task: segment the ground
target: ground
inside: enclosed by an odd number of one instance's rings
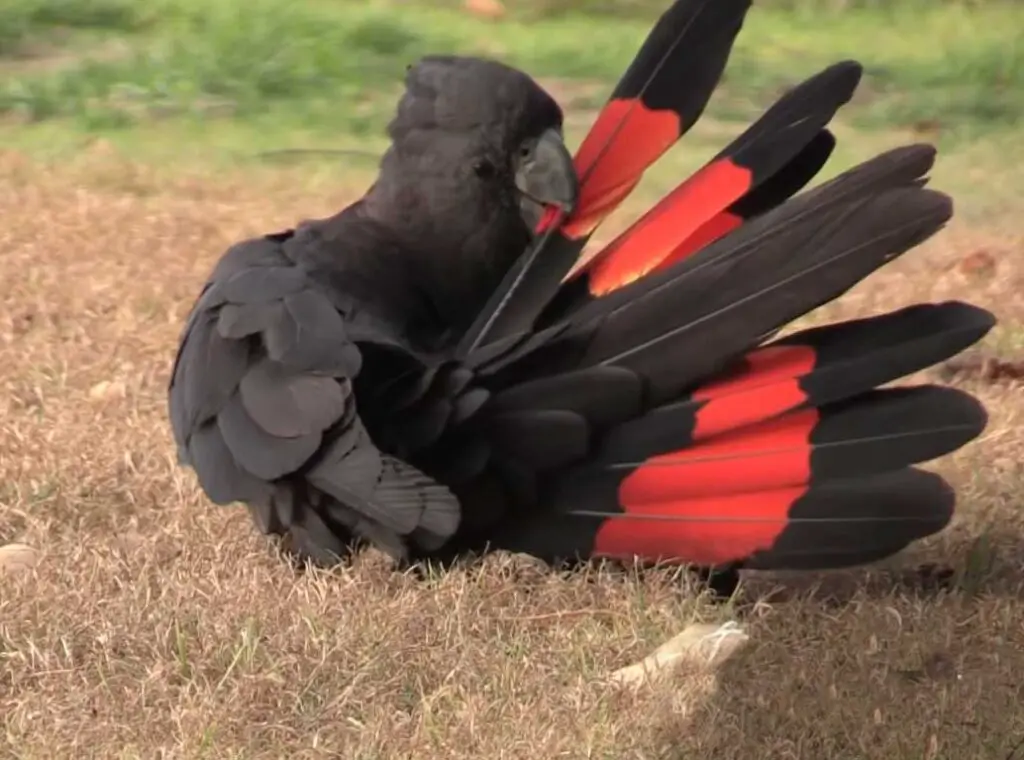
[[[365,188],[379,140],[371,128],[335,130],[319,105],[294,118],[283,100],[268,104],[269,117],[245,113],[246,88],[178,87],[178,93],[219,93],[242,113],[167,120],[145,113],[114,124],[110,87],[80,82],[81,50],[93,50],[93,68],[123,62],[134,41],[173,38],[162,26],[97,40],[95,30],[37,37],[28,21],[20,53],[0,60],[0,145],[0,381],[0,544],[20,542],[40,550],[38,566],[0,579],[0,744],[10,757],[599,758],[1011,759],[1024,756],[1024,686],[1024,518],[1021,513],[1024,395],[1014,366],[1024,346],[1024,183],[1014,91],[1024,91],[1020,58],[972,57],[1006,74],[985,100],[960,79],[906,73],[932,53],[915,48],[902,61],[883,40],[941,30],[965,51],[970,28],[1012,34],[1011,9],[994,24],[945,10],[899,28],[873,17],[830,16],[820,32],[837,45],[883,37],[862,56],[887,60],[891,70],[868,75],[861,98],[837,126],[841,147],[828,173],[903,141],[936,140],[942,149],[932,184],[955,195],[958,215],[948,229],[812,317],[815,321],[865,314],[923,299],[960,298],[992,308],[1001,321],[981,347],[989,370],[937,368],[924,378],[966,387],[987,403],[992,419],[982,438],[932,465],[954,482],[961,496],[954,526],[881,566],[843,573],[748,578],[735,601],[713,607],[671,572],[556,576],[511,557],[424,580],[390,574],[380,557],[368,556],[351,569],[296,574],[255,531],[241,509],[212,507],[174,457],[165,410],[167,375],[183,318],[212,262],[232,241],[335,210]],[[831,48],[807,30],[818,23],[766,12],[750,23],[721,100],[632,200],[624,218],[648,204],[737,131],[753,112],[741,83],[761,35],[786,41],[759,75],[761,84],[807,76]],[[634,693],[608,684],[609,673],[641,657],[691,622],[740,620],[751,641],[710,679],[684,672]],[[651,18],[632,23],[622,54],[590,82],[577,71],[544,80],[572,109],[571,130],[577,137]],[[477,33],[554,77],[546,56],[571,43],[550,34],[535,48],[520,43],[530,26],[513,22],[493,34],[480,22],[453,16],[448,32],[460,45]],[[360,155],[241,159],[273,145],[351,145]],[[557,19],[541,23],[580,30],[577,40],[615,25]],[[927,563],[954,569],[951,581],[919,571]],[[945,100],[912,99],[930,81]],[[58,112],[30,113],[49,92]],[[982,100],[991,107],[986,117],[967,109]],[[0,54],[15,45],[0,35]]]

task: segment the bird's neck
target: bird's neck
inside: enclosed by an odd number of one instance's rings
[[[500,280],[474,267],[457,265],[460,259],[409,222],[374,214],[367,197],[332,217],[301,225],[297,232],[315,245],[302,245],[302,251],[309,251],[306,264],[317,269],[332,282],[332,288],[349,295],[361,311],[373,317],[373,321],[390,324],[409,340],[412,347],[427,353],[444,353],[453,347],[478,314]],[[463,247],[461,254],[472,261]]]
[[[460,199],[456,191],[450,201],[436,197],[444,188],[431,193],[428,178],[418,178],[411,172],[394,180],[396,165],[391,172],[383,173],[359,205],[358,213],[392,240],[396,250],[396,266],[411,274],[416,288],[432,306],[449,331],[460,334],[471,324],[529,241],[529,232],[514,210],[511,215],[479,198]]]

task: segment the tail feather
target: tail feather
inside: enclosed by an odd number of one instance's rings
[[[790,413],[684,448],[652,457],[598,456],[556,478],[544,495],[546,508],[560,515],[559,537],[587,555],[719,566],[741,563],[748,567],[840,566],[862,563],[873,550],[889,554],[946,526],[952,506],[947,487],[930,476],[925,478],[906,466],[933,459],[960,447],[983,431],[988,415],[976,399],[955,389],[923,386],[872,391],[844,402]],[[912,481],[909,493],[899,484],[904,476]],[[866,498],[877,490],[878,499]]]
[[[922,188],[926,182],[925,176],[934,165],[936,151],[933,146],[921,143],[892,149],[857,165],[757,218],[668,270],[645,278],[589,304],[585,310],[572,316],[574,323],[609,313],[663,291],[666,285],[678,279],[700,276],[705,269],[733,258],[741,258],[755,253],[759,259],[766,254],[762,250],[768,243],[793,245],[801,234],[810,235],[828,227],[837,211],[852,211],[851,205],[875,199],[882,193],[899,188]],[[883,216],[891,222],[907,220],[906,211]]]
[[[628,369],[612,366],[596,366],[553,376],[540,378],[516,385],[492,397],[490,403],[491,412],[501,414],[532,410],[563,410],[582,415],[596,427],[606,427],[635,417],[643,412],[643,380]]]
[[[728,208],[727,213],[743,221],[749,220],[771,210],[799,192],[815,177],[828,161],[836,146],[836,138],[830,130],[822,129],[799,153],[776,173],[754,187]],[[684,249],[693,245],[692,238],[684,244]],[[679,255],[678,248],[674,256]]]
[[[724,211],[714,216],[699,226],[662,261],[654,265],[652,271],[662,271],[737,229],[744,223],[773,209],[800,191],[818,174],[830,157],[836,145],[835,137],[829,130],[823,129],[785,166],[760,184],[754,186]],[[538,327],[544,327],[568,317],[594,299],[589,278],[583,268],[562,285],[537,322]],[[682,209],[681,216],[690,215],[689,207]]]
[[[753,553],[744,565],[750,569],[767,570],[837,569],[885,559],[916,541],[941,531],[952,519],[956,493],[940,475],[914,468],[907,468],[857,480],[832,481],[809,490],[791,505],[788,522],[768,549]]]
[[[678,500],[774,490],[818,481],[867,475],[929,460],[959,448],[982,431],[987,418],[984,410],[973,397],[955,390],[934,386],[875,390],[849,401],[793,412],[688,447],[651,456],[626,451],[602,452],[565,483],[575,480],[592,494],[575,493],[572,500],[579,504],[590,504],[595,489],[607,490],[600,480],[606,477],[618,479],[618,500],[630,508]]]
[[[575,240],[586,237],[629,195],[639,182],[644,172],[696,123],[703,112],[723,72],[752,0],[686,0],[674,3],[657,22],[576,153],[576,165],[581,181],[581,196],[576,210],[561,228],[562,235]]]
[[[792,335],[746,354],[733,370],[710,381],[683,397],[619,426],[601,442],[606,456],[615,456],[621,451],[641,452],[646,456],[681,447],[769,419],[783,413],[841,401],[933,365],[955,355],[982,338],[994,324],[994,317],[987,311],[959,302],[917,305],[883,315],[812,328]]]
[[[610,521],[605,515],[580,516],[590,521],[593,534],[591,556],[624,559],[641,557],[650,562],[677,562],[713,567],[739,564],[753,570],[831,569],[854,566],[886,558],[916,541],[942,530],[953,516],[954,492],[939,475],[911,468],[856,479],[831,481],[809,487],[793,487],[766,492],[689,500],[661,505],[661,514],[630,514]]]
[[[852,397],[953,356],[983,337],[995,323],[991,313],[961,302],[917,305],[879,316],[817,327],[799,332],[746,354],[733,368],[681,398],[643,414],[645,396],[643,378],[625,367],[601,365],[530,380],[499,392],[489,400],[490,415],[501,423],[504,452],[533,461],[547,460],[543,468],[552,469],[577,458],[581,424],[587,435],[606,430],[593,456],[606,461],[622,456],[645,457],[680,448],[796,410],[817,407]],[[569,413],[564,416],[543,416],[538,412]],[[563,452],[554,458],[550,450]]]
[[[572,357],[579,365],[608,364],[628,367],[648,379],[653,403],[664,402],[695,382],[721,369],[729,360],[754,345],[763,335],[839,296],[880,267],[936,233],[952,215],[952,203],[948,196],[921,188],[915,180],[900,182],[904,161],[895,162],[888,186],[870,193],[846,191],[861,178],[857,170],[822,193],[808,193],[744,226],[740,230],[661,274],[651,276],[623,291],[621,304],[614,294],[583,310],[582,320],[592,308],[596,313],[581,356]],[[904,160],[916,160],[912,152],[903,156]],[[875,169],[873,161],[860,169]]]
[[[783,168],[759,185],[755,186],[725,211],[714,217],[698,229],[652,270],[659,271],[668,268],[741,226],[745,222],[771,210],[802,190],[818,173],[828,161],[836,145],[835,137],[829,130],[823,129]]]
[[[682,258],[674,253],[731,206],[786,167],[813,141],[842,105],[849,101],[861,77],[862,69],[856,62],[846,61],[829,67],[792,90],[771,107],[765,114],[708,164],[674,190],[618,238],[596,255],[576,276],[585,278],[590,295],[604,295],[642,276],[670,257]]]

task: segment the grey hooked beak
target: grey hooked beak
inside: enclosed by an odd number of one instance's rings
[[[536,142],[527,146],[519,160],[515,174],[516,185],[522,194],[522,208],[524,217],[531,227],[535,226],[546,206],[554,205],[559,207],[567,214],[573,210],[578,199],[579,185],[572,157],[565,145],[561,135],[556,129],[547,129]]]

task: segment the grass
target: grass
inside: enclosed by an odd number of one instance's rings
[[[993,416],[983,439],[934,464],[960,491],[960,513],[951,529],[881,566],[843,573],[751,577],[733,606],[712,609],[669,573],[554,576],[505,557],[423,582],[390,574],[374,555],[345,570],[294,575],[237,510],[212,508],[174,459],[165,412],[167,373],[182,320],[213,260],[234,240],[331,211],[358,195],[373,162],[348,156],[284,163],[251,158],[270,147],[333,144],[373,152],[400,66],[424,49],[488,49],[536,69],[569,107],[577,136],[649,21],[537,13],[493,26],[454,12],[403,5],[399,21],[382,6],[307,2],[275,18],[266,0],[231,29],[227,4],[20,1],[0,7],[2,92],[23,94],[0,128],[0,283],[0,544],[25,541],[43,552],[37,569],[0,580],[0,755],[22,758],[428,758],[860,758],[1010,760],[1024,732],[1019,674],[1024,667],[1021,498],[1024,401],[1018,385],[964,376],[952,381],[981,396]],[[1014,159],[1020,88],[999,89],[993,71],[1020,83],[1017,8],[999,5],[970,10],[934,4],[925,9],[812,16],[769,8],[752,16],[720,98],[692,134],[642,185],[625,214],[635,213],[728,139],[759,103],[819,64],[854,51],[870,65],[864,94],[837,126],[841,146],[828,174],[900,141],[937,138],[942,148],[933,184],[954,193],[959,209],[952,227],[816,314],[817,319],[845,318],[924,299],[964,298],[994,309],[1001,321],[984,348],[1012,360],[1024,345],[1024,265],[1019,260],[1024,171]],[[638,658],[690,622],[742,617],[752,642],[709,682],[684,677],[628,694],[607,685],[608,673]],[[162,76],[168,99],[141,97],[130,118],[114,119],[125,81],[147,94]],[[927,561],[954,567],[954,586],[936,590],[910,570]],[[962,261],[982,250],[995,270],[972,275]],[[280,48],[279,82],[255,65]],[[992,112],[966,113],[971,98],[999,103]],[[394,49],[364,31],[381,22]],[[941,115],[936,125],[916,121],[929,108]],[[362,101],[366,123],[350,114]]]
[[[372,144],[389,114],[404,65],[426,52],[450,49],[501,57],[538,75],[573,80],[607,81],[621,72],[650,26],[650,15],[616,20],[574,13],[538,18],[527,10],[495,25],[458,10],[389,0],[287,3],[283,0],[256,0],[243,6],[224,0],[157,0],[149,5],[127,0],[18,0],[0,9],[0,27],[6,30],[0,50],[9,60],[0,71],[0,115],[17,124],[62,123],[74,137],[81,131],[118,136],[170,121],[175,133],[183,124],[202,131],[245,132],[245,143],[302,141],[369,140]],[[748,25],[758,31],[741,35],[716,112],[748,119],[752,108],[767,105],[779,89],[841,57],[864,57],[870,66],[861,102],[850,113],[864,125],[937,125],[953,138],[969,138],[980,130],[1014,130],[1024,103],[1024,8],[1013,3],[972,6],[911,3],[825,15],[757,7]],[[173,149],[187,153],[193,148],[168,141]],[[595,93],[576,105],[596,105]],[[22,131],[21,136],[32,142],[35,129]]]

